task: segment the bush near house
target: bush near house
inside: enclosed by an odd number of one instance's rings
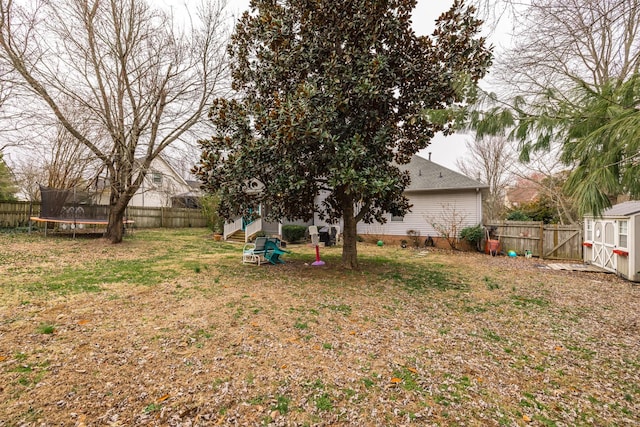
[[[220,202],[220,196],[217,194],[209,194],[201,198],[202,211],[207,220],[207,226],[215,233],[222,233],[224,229],[224,219],[219,215],[218,210]]]
[[[294,243],[302,241],[304,239],[307,227],[298,225],[286,225],[282,227],[282,232],[283,240],[290,243]]]
[[[484,236],[484,229],[482,225],[478,224],[479,225],[466,227],[462,229],[460,233],[460,237],[468,242],[473,247],[479,250],[479,244],[482,240]]]

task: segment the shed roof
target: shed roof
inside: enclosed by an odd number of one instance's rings
[[[617,204],[606,210],[602,214],[603,217],[608,216],[628,216],[640,213],[640,201],[628,201],[618,204]]]
[[[424,158],[414,155],[409,163],[404,165],[400,165],[400,170],[409,170],[412,182],[404,191],[425,191],[448,190],[473,189],[485,189],[489,186]]]

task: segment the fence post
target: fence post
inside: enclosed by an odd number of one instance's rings
[[[539,232],[539,253],[540,259],[544,259],[544,223],[540,221]]]
[[[29,205],[29,210],[28,233],[31,234],[32,230],[32,221],[31,219],[33,211],[33,202],[34,201],[30,200]]]

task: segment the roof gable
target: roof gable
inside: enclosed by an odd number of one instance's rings
[[[149,172],[157,171],[165,175],[170,175],[170,178],[186,188],[191,188],[188,182],[179,174],[176,171],[163,155],[157,155],[151,162],[149,169]],[[140,158],[135,160],[138,164],[138,168],[142,163],[144,158]]]
[[[408,192],[415,191],[432,191],[447,190],[476,189],[487,189],[487,185],[440,165],[416,155],[414,155],[408,164],[399,166],[401,170],[409,171],[411,178],[411,184],[404,190]]]

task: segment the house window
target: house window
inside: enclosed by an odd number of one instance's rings
[[[628,221],[619,221],[618,236],[618,246],[623,248],[627,248],[628,230]]]
[[[593,221],[589,219],[590,220],[586,220],[586,237],[585,241],[593,241]]]
[[[152,175],[152,183],[155,185],[162,185],[162,182],[163,176],[161,173],[157,172],[153,172]]]
[[[394,222],[403,222],[404,220],[404,216],[394,215],[392,213],[391,217],[391,221]]]

